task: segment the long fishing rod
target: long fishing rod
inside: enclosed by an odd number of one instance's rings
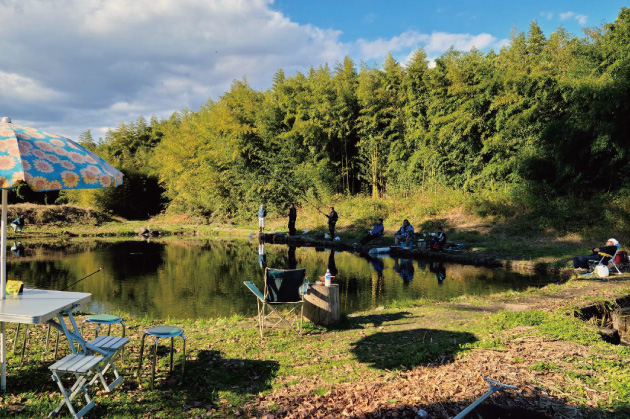
[[[99,269],[87,275],[75,282],[69,285],[60,291],[64,291],[66,290],[72,286],[95,274],[103,270],[105,268],[101,266]]]
[[[326,216],[328,215],[326,214],[319,209],[319,207],[317,207],[314,205],[308,200],[307,200],[305,196],[303,196],[304,201],[306,202],[312,207],[322,214]]]

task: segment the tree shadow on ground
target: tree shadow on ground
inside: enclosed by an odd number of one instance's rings
[[[116,366],[124,377],[121,385],[109,393],[103,392],[99,381],[88,388],[96,404],[87,417],[157,417],[159,412],[170,411],[191,413],[200,411],[204,414],[217,406],[220,392],[224,391],[244,395],[253,395],[271,388],[271,384],[280,366],[278,362],[257,360],[223,358],[220,352],[212,350],[202,350],[195,353],[195,359],[186,361],[184,380],[182,376],[180,350],[174,356],[173,372],[169,372],[169,345],[159,345],[154,392],[149,390],[152,361],[151,351],[147,351],[140,378],[136,378],[137,360],[126,359],[124,364],[118,359]],[[61,395],[57,386],[53,381],[48,367],[54,362],[51,357],[38,361],[26,359],[24,365],[19,366],[19,356],[9,356],[9,375],[7,379],[7,392],[2,395],[12,402],[6,416],[20,418],[40,417],[51,411],[61,400]],[[76,400],[78,406],[84,406],[84,399],[80,396]],[[65,405],[59,413],[63,416],[69,414]],[[66,376],[70,385],[75,381]],[[31,395],[26,399],[23,394]],[[138,396],[142,402],[137,402]]]
[[[380,327],[383,323],[396,321],[413,316],[410,312],[402,311],[402,312],[377,314],[361,315],[353,316],[352,314],[341,322],[328,328],[331,330],[341,330],[360,329],[365,328],[365,325],[371,325],[375,327]]]
[[[375,368],[387,370],[407,369],[422,365],[437,366],[451,361],[464,344],[476,342],[477,338],[472,333],[420,328],[393,332],[379,332],[363,338],[356,342],[352,350],[359,362],[371,364]]]

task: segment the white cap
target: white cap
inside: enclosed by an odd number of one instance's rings
[[[620,245],[619,244],[619,243],[615,238],[611,238],[609,239],[608,240],[608,241],[613,243],[616,246]]]

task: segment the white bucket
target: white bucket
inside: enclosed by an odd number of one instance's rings
[[[604,265],[599,265],[595,268],[595,272],[597,276],[601,278],[608,277],[610,272],[608,267]]]

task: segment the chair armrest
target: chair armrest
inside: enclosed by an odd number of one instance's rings
[[[257,288],[255,284],[250,281],[244,281],[244,284],[259,300],[264,302],[264,296],[261,291]]]

